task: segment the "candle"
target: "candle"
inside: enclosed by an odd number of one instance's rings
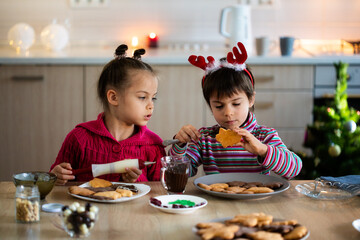
[[[154,33],[150,33],[148,37],[149,47],[152,48],[157,48],[158,46],[158,36]]]

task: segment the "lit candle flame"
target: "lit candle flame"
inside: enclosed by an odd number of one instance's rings
[[[149,34],[149,36],[151,39],[155,39],[156,38],[156,34],[152,32],[152,33]]]
[[[139,38],[135,36],[133,37],[132,38],[132,44],[131,42],[132,47],[137,47],[139,43],[138,39]]]

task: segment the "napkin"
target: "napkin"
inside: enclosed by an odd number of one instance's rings
[[[349,175],[345,176],[338,177],[324,176],[319,177],[323,180],[328,181],[334,183],[334,185],[340,188],[350,192],[357,195],[360,195],[360,175]]]

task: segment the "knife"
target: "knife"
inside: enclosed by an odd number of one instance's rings
[[[141,169],[145,168],[147,166],[156,163],[154,162],[142,161],[138,159],[125,159],[127,160],[123,160],[111,163],[101,164],[93,164],[89,167],[78,169],[73,169],[72,172],[75,176],[87,173],[92,173],[93,177],[101,176],[101,175],[113,173],[123,173],[125,172],[125,168],[135,167]]]

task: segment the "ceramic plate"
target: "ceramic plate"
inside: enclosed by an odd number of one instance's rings
[[[278,177],[259,174],[253,173],[224,173],[218,174],[208,175],[195,179],[194,183],[197,188],[205,193],[219,197],[237,199],[255,199],[267,197],[275,195],[285,191],[291,186],[288,181],[282,178]],[[201,183],[209,185],[215,183],[224,183],[232,181],[256,182],[268,183],[275,182],[280,182],[284,184],[281,188],[277,189],[273,192],[269,193],[247,194],[232,194],[217,192],[206,190],[196,184]]]
[[[311,183],[306,183],[297,185],[295,188],[298,192],[304,195],[315,199],[324,200],[346,199],[351,197],[354,196],[353,194],[344,190],[338,188],[334,186],[324,185],[319,185],[317,186],[317,190],[318,191],[314,192],[315,187],[315,183],[313,182]]]
[[[355,229],[360,232],[360,219],[357,219],[353,221],[352,224]]]
[[[67,193],[71,195],[71,196],[84,200],[96,202],[107,203],[117,203],[121,202],[130,201],[141,197],[145,195],[151,190],[150,186],[143,184],[137,184],[133,183],[129,184],[117,182],[112,182],[112,184],[116,184],[133,185],[138,189],[138,193],[130,197],[124,197],[114,200],[102,200],[89,197],[82,196],[70,193],[70,192]],[[79,185],[79,187],[90,187],[90,186],[89,182]]]
[[[224,218],[214,219],[207,222],[219,222],[223,223],[228,220],[232,219],[232,217],[226,217],[228,218]],[[307,234],[303,237],[297,240],[303,240],[307,239],[310,235],[310,231],[308,230]],[[199,234],[198,236],[197,233],[198,229],[194,226],[192,229],[192,232],[197,236],[200,238]],[[274,221],[283,221],[280,219],[274,219]]]
[[[189,195],[184,195],[180,194],[182,195],[163,195],[155,197],[156,199],[161,201],[162,205],[163,206],[158,206],[154,204],[149,201],[150,206],[151,206],[160,210],[164,212],[176,214],[186,214],[191,213],[201,208],[205,207],[208,203],[206,199],[200,197]],[[172,202],[179,200],[186,200],[191,201],[195,203],[195,205],[199,204],[203,204],[202,205],[196,206],[189,208],[172,208],[172,204],[169,203]]]

